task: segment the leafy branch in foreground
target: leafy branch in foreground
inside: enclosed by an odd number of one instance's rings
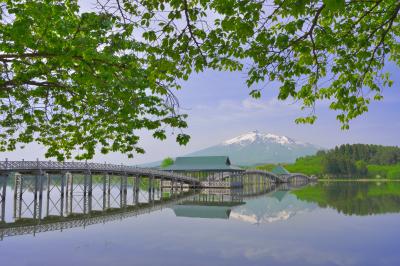
[[[137,56],[145,50],[145,45],[132,39],[132,27],[122,27],[118,17],[105,13],[80,13],[77,1],[9,1],[1,3],[0,24],[0,151],[15,150],[17,143],[29,143],[35,141],[47,147],[46,157],[55,157],[59,160],[70,158],[75,150],[83,151],[76,159],[91,159],[99,147],[104,154],[114,150],[131,155],[145,152],[138,144],[139,137],[134,133],[138,130],[146,129],[154,132],[153,136],[163,140],[166,136],[165,127],[186,128],[185,115],[177,114],[177,102],[170,89],[177,85],[167,74],[158,75],[147,68],[146,58]],[[177,134],[177,141],[183,145],[190,138],[184,134]]]
[[[279,82],[279,99],[296,101],[302,104],[302,109],[310,110],[309,114],[296,120],[299,123],[312,123],[316,120],[315,106],[318,101],[330,101],[330,108],[338,112],[337,117],[343,128],[348,128],[351,120],[367,111],[371,100],[381,100],[383,88],[392,86],[389,73],[383,73],[383,66],[389,61],[400,64],[399,25],[400,2],[396,0],[265,0],[222,1],[218,0],[120,0],[118,5],[113,5],[113,1],[103,1],[109,4],[103,6],[103,10],[111,10],[116,6],[129,24],[133,22],[143,27],[143,36],[152,46],[150,51],[176,62],[185,79],[193,70],[200,71],[207,68],[247,71],[247,84],[251,91],[252,96],[257,98],[261,96],[260,84],[266,87],[273,81]]]
[[[246,71],[250,95],[257,98],[262,96],[261,84],[265,87],[274,81],[279,84],[279,99],[299,102],[309,113],[297,119],[297,123],[313,123],[316,118],[315,105],[320,101],[329,101],[331,109],[335,110],[343,128],[348,128],[351,120],[367,111],[371,100],[381,100],[383,88],[393,86],[389,74],[382,70],[389,60],[400,66],[399,22],[400,4],[398,0],[209,0],[97,0],[96,12],[80,12],[77,0],[0,0],[0,151],[15,150],[17,143],[39,142],[48,148],[46,155],[61,160],[72,157],[75,150],[83,150],[77,159],[91,159],[98,148],[104,153],[118,151],[129,155],[144,152],[138,145],[139,138],[137,132],[142,129],[150,130],[155,138],[166,139],[166,128],[186,128],[185,115],[179,114],[177,101],[171,90],[179,88],[178,81],[187,79],[193,71],[199,72],[208,68],[233,71]],[[190,137],[180,132],[175,139],[181,144],[187,143]]]

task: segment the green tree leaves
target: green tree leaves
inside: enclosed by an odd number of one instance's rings
[[[142,129],[150,130],[155,138],[165,139],[167,127],[179,129],[175,139],[181,144],[186,144],[190,137],[179,130],[186,127],[185,116],[178,112],[176,99],[171,91],[180,88],[179,81],[188,79],[193,71],[199,72],[209,68],[225,71],[246,71],[250,95],[255,98],[263,97],[260,87],[271,81],[279,85],[278,99],[299,102],[306,115],[296,119],[296,123],[314,123],[317,118],[315,110],[319,101],[328,102],[344,129],[349,128],[350,121],[366,112],[371,101],[382,99],[382,90],[393,85],[389,74],[382,71],[388,60],[400,65],[399,22],[400,4],[398,0],[357,1],[331,0],[279,0],[259,1],[251,0],[237,1],[207,0],[124,0],[98,1],[96,12],[80,12],[77,0],[12,0],[1,1],[0,18],[0,150],[14,150],[18,142],[27,143],[34,141],[44,144],[48,149],[46,155],[61,160],[71,157],[74,150],[83,150],[76,159],[91,159],[98,148],[104,153],[119,151],[130,155],[145,152],[138,146],[139,140],[136,132]]]
[[[156,28],[155,22],[168,26],[168,30],[160,28],[152,39],[152,45],[158,47],[156,53],[158,57],[168,58],[177,64],[177,77],[187,79],[192,70],[201,71],[207,68],[236,71],[245,69],[248,77],[247,82],[252,96],[261,97],[258,87],[272,81],[277,81],[280,85],[279,99],[300,102],[303,110],[310,110],[306,116],[295,120],[300,123],[313,123],[316,119],[315,108],[318,101],[329,101],[332,109],[338,113],[337,117],[344,129],[349,127],[349,121],[367,112],[370,101],[382,99],[382,89],[394,85],[387,73],[382,73],[384,65],[390,60],[399,65],[399,15],[400,5],[397,0],[359,1],[331,0],[314,0],[226,1],[212,0],[174,1],[170,0],[154,1],[143,0],[139,2],[143,8],[143,14],[153,14],[147,21],[150,29]],[[158,9],[159,5],[171,7],[162,12]]]
[[[327,8],[333,11],[337,11],[345,8],[345,0],[323,0],[323,1]]]
[[[39,142],[47,147],[46,157],[55,157],[59,160],[70,159],[74,151],[79,151],[76,159],[91,159],[98,147],[102,153],[121,152],[131,157],[136,153],[144,153],[143,149],[138,145],[139,139],[136,132],[142,129],[154,131],[154,137],[165,139],[165,131],[157,129],[169,127],[181,129],[186,127],[185,116],[176,112],[176,100],[170,90],[177,86],[169,74],[158,73],[147,66],[155,61],[149,62],[144,56],[136,56],[146,48],[146,44],[139,42],[132,38],[132,27],[120,24],[120,18],[104,12],[96,13],[80,13],[77,1],[28,1],[8,1],[2,4],[0,31],[0,62],[1,68],[0,89],[0,151],[14,150],[17,143]],[[186,135],[179,135],[177,142],[184,144],[189,140]]]
[[[174,164],[174,162],[173,158],[169,157],[166,157],[161,163],[161,168],[165,168],[169,166]]]

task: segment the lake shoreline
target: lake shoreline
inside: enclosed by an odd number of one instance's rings
[[[334,182],[400,182],[400,179],[365,179],[367,178],[361,179],[334,179],[325,178],[321,179],[317,179],[318,181],[329,182],[333,181]]]

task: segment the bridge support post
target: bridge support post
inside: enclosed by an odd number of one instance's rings
[[[151,199],[154,203],[155,193],[155,176],[153,175],[150,176],[151,180],[150,184],[151,183],[150,187],[151,195]]]
[[[124,186],[123,176],[120,176],[120,184],[119,188],[120,196],[122,196],[124,190],[123,186]]]
[[[72,177],[72,174],[70,172],[66,172],[65,174],[66,184],[66,193],[65,191],[66,198],[65,202],[66,208],[66,215],[70,214],[69,213],[69,202],[70,198],[72,201],[72,197],[70,195],[70,185]]]
[[[50,184],[51,180],[50,177],[48,173],[46,173],[46,181],[47,181],[46,185],[47,189],[46,194],[46,216],[47,216],[51,215],[49,214],[50,208],[49,203],[50,205],[50,198],[51,186],[51,182]]]
[[[74,182],[74,177],[72,173],[71,172],[68,180],[67,185],[68,187],[69,185],[70,190],[69,188],[69,193],[71,196],[72,199],[74,188],[73,186]]]
[[[112,175],[107,174],[108,179],[107,180],[107,194],[110,195],[111,191],[110,193],[111,189],[111,182],[113,175],[113,173],[110,174]]]
[[[38,199],[39,200],[38,205],[38,217],[40,221],[42,218],[42,213],[43,195],[43,183],[44,175],[42,171],[40,171],[38,179],[38,188],[39,192]],[[61,202],[61,205],[63,201],[63,197],[60,202]]]
[[[123,178],[123,182],[122,195],[121,193],[122,199],[122,207],[125,208],[127,204],[127,177],[126,173],[125,173],[122,178]]]
[[[135,203],[138,204],[139,202],[140,185],[140,176],[135,176],[135,183],[134,187],[135,191]]]
[[[14,189],[14,219],[17,220],[21,218],[22,204],[22,195],[23,179],[22,175],[19,173],[15,173],[14,180],[15,184]]]
[[[64,198],[65,186],[66,173],[62,172],[61,177],[61,185],[60,189],[61,195],[61,199],[63,199]]]
[[[34,180],[34,207],[33,216],[33,220],[36,220],[38,215],[38,209],[37,205],[38,201],[38,184],[39,180],[38,182],[39,176],[37,175],[35,175]]]
[[[93,186],[92,188],[93,182],[93,178],[92,174],[90,170],[89,169],[87,174],[88,178],[88,194],[90,198],[92,196],[92,192]]]
[[[161,202],[163,198],[163,185],[164,181],[163,183],[163,177],[161,177],[160,180],[160,198]]]
[[[2,182],[1,191],[1,199],[0,197],[1,205],[1,214],[0,221],[3,222],[5,221],[5,206],[6,196],[6,192],[8,177],[8,173],[1,177]]]
[[[151,186],[150,186],[152,197],[151,196],[152,200],[154,200],[155,190],[155,179],[154,175],[151,175]]]
[[[102,207],[103,211],[106,210],[106,203],[107,181],[107,177],[108,173],[104,174],[103,175],[103,179],[102,177],[103,185],[102,189],[103,201],[103,205]]]
[[[120,206],[118,206],[122,209],[124,205],[124,195],[123,182],[124,184],[123,180],[123,176],[120,176],[120,188],[119,190],[120,194],[119,192]]]
[[[147,190],[148,194],[148,201],[150,204],[151,200],[151,190],[152,192],[151,186],[152,180],[151,176],[148,176],[148,186]]]
[[[84,192],[83,193],[85,198],[87,195],[87,188],[88,182],[87,178],[88,180],[87,175],[85,172],[84,177]]]

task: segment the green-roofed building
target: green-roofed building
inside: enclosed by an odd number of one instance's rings
[[[163,169],[164,170],[171,171],[194,172],[199,172],[197,171],[206,172],[231,172],[244,171],[240,168],[232,165],[228,156],[198,156],[196,157],[177,157],[173,165]]]
[[[228,156],[197,156],[195,157],[177,157],[172,165],[171,165],[161,170],[167,171],[180,172],[186,175],[198,178],[201,181],[205,181],[209,182],[214,181],[223,181],[225,177],[230,176],[234,173],[245,171],[239,167],[232,165]],[[239,182],[239,178],[238,180],[231,181],[230,186],[235,184],[231,182]]]
[[[282,175],[290,175],[290,172],[282,166],[280,165],[276,166],[272,171],[272,173],[273,173],[279,176]]]

